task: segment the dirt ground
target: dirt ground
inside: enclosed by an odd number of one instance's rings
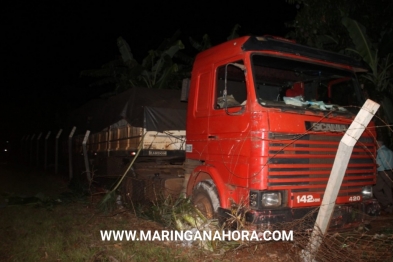
[[[301,247],[301,241],[297,241],[295,237],[305,237],[300,234],[295,236],[294,243],[273,242],[259,243],[245,243],[229,250],[220,249],[213,252],[204,251],[197,247],[188,248],[177,245],[173,243],[163,242],[156,243],[157,245],[174,250],[179,251],[179,255],[175,260],[213,261],[298,261],[299,257],[297,255]],[[64,192],[69,191],[67,178],[66,175],[54,175],[53,172],[44,172],[33,168],[29,168],[18,166],[0,165],[0,214],[7,211],[7,203],[3,202],[11,196],[20,196],[24,197],[42,195],[55,198]],[[383,215],[376,217],[372,217],[367,225],[362,225],[350,232],[332,236],[329,243],[340,246],[340,252],[329,247],[324,249],[324,255],[320,261],[331,261],[335,260],[346,261],[358,261],[351,258],[351,252],[342,249],[352,245],[352,248],[364,249],[361,245],[366,245],[368,249],[373,250],[370,245],[376,244],[375,251],[379,248],[384,252],[389,252],[384,249],[393,248],[393,215]],[[75,205],[78,211],[82,215],[78,219],[86,220],[91,219],[97,224],[103,223],[107,226],[112,221],[115,225],[118,221],[130,225],[137,225],[139,230],[162,230],[167,228],[157,223],[137,217],[132,210],[115,210],[111,215],[107,216],[95,215],[95,205],[104,194],[98,194],[92,197],[88,197],[88,204],[80,205]],[[389,261],[389,257],[380,257],[374,256],[374,260],[364,255],[365,259],[360,261]],[[127,261],[125,260],[97,259],[93,257],[87,261]],[[337,258],[332,255],[337,253],[344,252]],[[342,240],[347,242],[337,244],[337,241]],[[166,261],[165,257],[155,261]],[[65,208],[57,212],[67,212]]]

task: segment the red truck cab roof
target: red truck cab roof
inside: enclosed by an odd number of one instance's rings
[[[363,62],[347,56],[332,52],[318,49],[298,44],[290,40],[269,36],[246,36],[231,40],[211,48],[198,54],[194,64],[197,66],[199,60],[203,60],[205,65],[210,59],[212,63],[216,62],[218,57],[229,57],[248,51],[267,51],[298,56],[310,58],[324,62],[345,65],[345,67],[350,66],[352,71],[357,72],[365,72],[368,70],[366,65]]]

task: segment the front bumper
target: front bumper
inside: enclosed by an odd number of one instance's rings
[[[288,208],[280,209],[258,210],[250,210],[245,213],[245,222],[252,225],[264,227],[276,224],[293,222],[294,220],[305,219],[301,222],[303,229],[312,229],[318,214],[318,207],[306,207],[304,208]],[[369,216],[376,216],[380,214],[380,207],[378,203],[375,199],[372,199],[361,202],[342,205],[336,205],[331,219],[329,229],[341,229],[350,228],[363,223],[367,222]],[[221,208],[217,211],[221,222],[222,222],[231,217],[231,211]]]

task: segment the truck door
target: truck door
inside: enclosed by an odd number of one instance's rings
[[[242,60],[237,62],[223,65],[216,67],[216,72],[214,88],[212,98],[214,104],[211,110],[209,121],[208,143],[209,161],[212,164],[219,170],[220,175],[226,183],[247,186],[248,159],[247,150],[249,145],[247,141],[249,126],[248,122],[247,103],[247,90],[245,78],[244,66]]]

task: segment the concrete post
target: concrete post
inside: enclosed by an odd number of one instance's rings
[[[336,199],[344,177],[354,146],[377,111],[380,105],[371,100],[368,99],[363,106],[348,129],[340,142],[338,150],[334,162],[319,212],[308,245],[305,250],[302,251],[304,261],[313,261],[323,240],[323,237],[327,231],[332,214],[334,210]]]

